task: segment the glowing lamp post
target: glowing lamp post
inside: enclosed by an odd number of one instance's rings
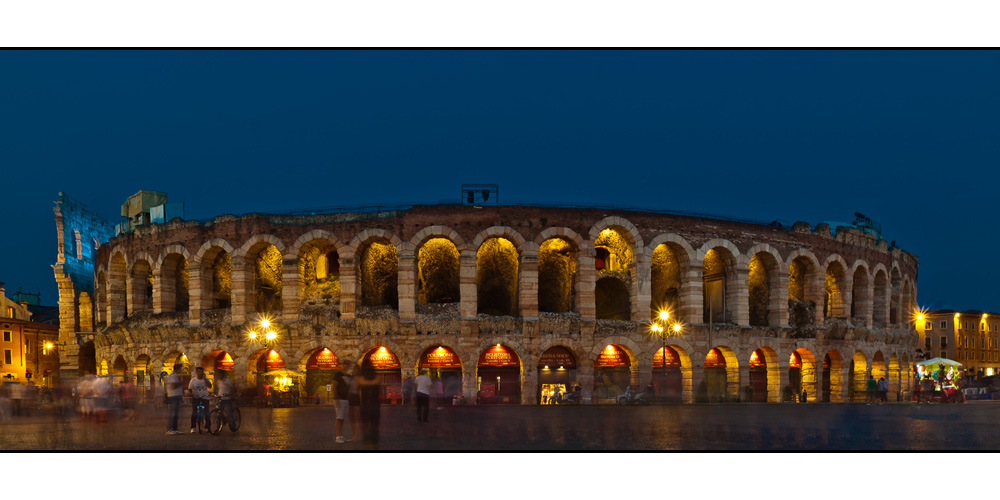
[[[669,320],[669,312],[666,310],[660,310],[657,321],[652,322],[650,329],[653,334],[658,336],[661,340],[661,358],[662,378],[661,393],[666,390],[667,377],[666,376],[666,341],[668,337],[677,335],[679,336],[682,330],[682,325],[676,321],[670,324],[665,329],[664,325],[667,325]]]
[[[267,358],[273,348],[278,342],[278,335],[273,328],[274,326],[268,318],[262,317],[258,323],[260,333],[252,326],[247,332],[247,337],[251,345],[257,345],[264,350],[264,370],[267,371]],[[260,401],[265,404],[263,396]]]

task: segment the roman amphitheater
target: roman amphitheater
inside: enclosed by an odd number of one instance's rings
[[[328,211],[324,213],[222,215],[206,221],[181,220],[138,226],[131,233],[90,239],[84,207],[61,196],[56,207],[61,259],[55,267],[60,289],[62,337],[68,340],[63,375],[86,370],[153,383],[180,361],[186,373],[202,365],[212,378],[227,370],[246,392],[294,391],[297,398],[325,396],[332,373],[346,362],[374,364],[382,375],[385,403],[399,403],[401,381],[425,367],[442,380],[444,396],[468,404],[539,404],[554,392],[582,386],[584,404],[611,403],[629,384],[634,389],[650,385],[667,400],[685,403],[727,401],[779,402],[802,394],[808,402],[860,400],[868,375],[887,378],[892,393],[909,391],[911,362],[918,344],[911,317],[915,308],[917,260],[864,223],[757,223],[730,218],[602,208],[508,205],[418,205],[365,211]],[[653,331],[665,326],[666,338]]]

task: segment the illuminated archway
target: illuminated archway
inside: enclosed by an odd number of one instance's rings
[[[703,322],[728,323],[736,323],[735,297],[737,292],[736,284],[731,282],[735,274],[736,261],[732,252],[727,248],[720,246],[711,249],[706,252],[702,262],[703,278]]]
[[[190,304],[188,262],[181,253],[170,253],[164,258],[159,270],[160,274],[159,281],[161,308],[165,313],[173,311],[180,312],[188,311]]]
[[[418,360],[417,369],[425,369],[434,382],[434,393],[431,395],[439,400],[435,403],[439,406],[450,404],[453,397],[462,395],[462,386],[463,368],[460,357],[449,346],[438,345],[426,348]],[[438,388],[442,389],[439,394]]]
[[[654,387],[655,394],[662,400],[678,403],[682,401],[684,385],[681,356],[673,346],[667,346],[657,350],[653,357],[651,382]]]
[[[594,398],[596,403],[608,403],[615,402],[617,396],[621,395],[631,383],[632,367],[631,355],[625,346],[613,344],[608,344],[598,355],[594,363]]]
[[[417,304],[454,303],[460,302],[460,254],[455,244],[450,239],[437,237],[427,240],[419,249],[417,253]]]
[[[381,346],[370,349],[362,358],[362,366],[372,366],[380,376],[382,381],[380,388],[380,400],[382,404],[400,404],[402,400],[402,372],[400,363],[395,353],[387,347]]]
[[[680,292],[682,284],[680,271],[682,264],[686,264],[687,258],[686,252],[676,243],[671,242],[658,245],[652,252],[651,265],[651,313],[655,315],[662,310],[670,311],[676,315],[680,315]]]
[[[866,385],[868,377],[868,371],[867,360],[864,354],[860,351],[855,351],[850,364],[849,377],[848,398],[849,402],[864,402],[866,399]]]
[[[778,326],[778,318],[777,311],[772,311],[771,305],[778,303],[778,273],[779,263],[771,253],[763,251],[752,256],[749,263],[748,285],[749,289],[749,321],[751,326]]]
[[[734,351],[726,346],[716,346],[708,351],[703,363],[704,388],[699,387],[695,402],[724,402],[734,400],[740,397],[740,382],[739,363]]]
[[[847,315],[845,300],[846,292],[846,276],[847,271],[839,260],[833,260],[829,262],[825,275],[825,293],[823,307],[823,312],[824,318],[837,317],[846,317]]]
[[[817,384],[817,368],[815,358],[811,351],[805,348],[799,348],[791,353],[789,360],[789,371],[788,375],[789,385],[792,389],[793,395],[800,395],[804,393],[806,401],[813,402],[823,396],[817,392],[821,389]]]
[[[558,389],[560,395],[573,391],[578,382],[576,358],[568,347],[561,346],[552,346],[542,353],[537,366],[538,370],[538,401],[542,404],[553,402],[552,398]]]
[[[478,400],[479,404],[521,404],[521,394],[520,359],[515,351],[500,344],[498,344],[483,351],[479,357],[477,365],[477,372]]]
[[[125,379],[126,375],[128,372],[128,366],[126,361],[122,355],[118,355],[115,359],[109,374],[113,376],[111,380],[113,388],[117,388],[117,384]]]
[[[223,350],[214,350],[204,356],[200,365],[204,370],[207,377],[215,387],[218,372],[225,371],[227,378],[232,379],[235,371],[235,362],[231,354]]]
[[[595,293],[596,319],[616,320],[627,321],[631,319],[631,314],[630,293],[624,281],[619,276],[607,276],[600,279],[596,282]]]
[[[339,359],[333,351],[326,347],[319,347],[305,354],[305,392],[308,397],[321,397],[329,401],[333,400],[332,384],[336,371],[342,369],[342,365]],[[326,386],[331,386],[329,391]]]
[[[571,242],[561,238],[551,238],[544,241],[540,247],[538,257],[538,304],[540,312],[548,312],[561,313],[573,311],[575,299],[575,291],[577,256],[577,250]]]
[[[477,268],[477,301],[478,313],[496,316],[518,316],[518,285],[519,261],[517,249],[507,238],[495,237],[486,240],[481,244],[477,252],[476,264]]]

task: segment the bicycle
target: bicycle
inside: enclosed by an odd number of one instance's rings
[[[212,426],[209,430],[212,435],[218,435],[223,428],[223,424],[227,424],[232,432],[237,432],[241,424],[241,414],[237,404],[239,393],[232,398],[231,419],[227,416],[221,405],[221,398],[219,398],[219,405],[210,412],[210,419],[212,422]]]
[[[206,412],[205,404],[200,401],[196,409],[196,420],[198,432],[200,435],[203,431],[203,424],[205,422]],[[207,424],[204,425],[204,429],[210,431]],[[211,416],[211,414],[208,415]]]

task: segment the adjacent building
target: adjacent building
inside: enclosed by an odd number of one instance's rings
[[[918,347],[927,358],[940,357],[960,361],[973,376],[988,376],[1000,374],[1000,313],[977,310],[960,311],[949,309],[940,309],[919,313],[915,322],[919,338]]]
[[[58,325],[31,321],[32,315],[27,301],[16,302],[7,296],[3,285],[0,281],[0,382],[9,382],[34,383],[38,385],[50,386],[58,382],[59,357],[57,348],[58,336]]]

